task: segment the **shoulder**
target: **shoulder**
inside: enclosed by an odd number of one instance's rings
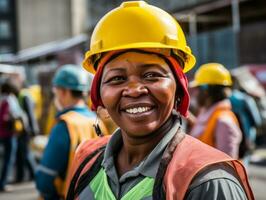
[[[242,134],[237,120],[235,116],[236,115],[223,115],[217,120],[216,129],[216,136],[219,137],[219,136],[222,137],[226,134],[228,135],[228,133],[231,137],[235,137],[238,138],[242,137]],[[220,133],[222,132],[223,134]]]
[[[192,181],[189,187],[188,191],[186,195],[187,199],[193,199],[197,196],[197,199],[230,199],[243,200],[247,199],[245,192],[241,184],[235,171],[231,166],[226,163],[218,163],[207,167],[200,171],[195,177]]]
[[[82,114],[83,114],[88,117],[95,118],[96,118],[96,116],[95,112],[91,111],[90,110],[86,108],[86,109],[83,110]]]
[[[96,118],[96,114],[92,112],[91,112],[86,108],[76,108],[72,110],[70,110],[58,116],[58,118],[59,120],[64,121],[67,123],[74,124],[78,124],[85,121],[87,122],[94,123]],[[74,119],[76,120],[73,120]]]
[[[65,122],[66,121],[60,120],[54,125],[54,126],[51,131],[51,135],[52,134],[56,132],[60,132],[58,131],[62,132],[67,131],[67,126]]]
[[[224,127],[226,128],[238,126],[238,123],[236,115],[231,111],[225,111],[221,113],[218,117],[217,122],[217,126]]]
[[[85,106],[83,107],[77,107],[73,108],[72,112],[73,111],[81,115],[89,118],[94,118],[95,120],[96,116],[96,113],[88,109],[89,108]]]
[[[103,136],[105,137],[101,137],[93,139],[87,140],[81,143],[78,147],[75,154],[76,159],[79,163],[81,162],[88,156],[107,144],[110,138],[110,136]]]
[[[96,139],[92,139],[85,141],[80,144],[76,150],[72,166],[70,171],[71,177],[68,181],[70,182],[73,178],[77,176],[78,177],[90,168],[95,161],[97,157],[97,153],[99,155],[100,150],[108,143],[110,137],[108,136],[104,136],[106,137],[101,137]],[[81,169],[81,171],[78,170]],[[76,175],[77,173],[78,175],[78,176]]]
[[[50,142],[57,143],[61,143],[67,141],[69,141],[69,134],[66,123],[63,121],[59,121],[52,129],[50,134],[49,141]]]

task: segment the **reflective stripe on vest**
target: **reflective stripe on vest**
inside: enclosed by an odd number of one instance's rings
[[[108,183],[107,176],[104,169],[102,168],[93,179],[90,183],[89,186],[94,194],[93,197],[94,195],[95,200],[104,200],[102,199],[111,200],[116,200],[116,198],[113,193]],[[120,199],[123,200],[129,200],[133,199],[140,200],[144,198],[151,197],[152,195],[154,183],[154,179],[149,177],[146,177],[141,181],[129,191]]]
[[[226,116],[226,118],[232,119],[233,122],[238,126],[239,126],[238,121],[235,115],[230,109],[226,108],[218,108],[213,112],[208,121],[206,127],[204,131],[198,138],[201,141],[209,145],[214,147],[216,146],[215,137],[215,130],[217,122],[220,116]]]
[[[70,176],[70,169],[74,155],[75,152],[77,147],[80,143],[89,139],[95,138],[98,137],[93,127],[95,120],[94,118],[90,118],[76,112],[72,111],[70,111],[60,116],[60,120],[64,121],[66,124],[69,133],[70,141],[70,147],[68,163],[65,180],[64,180],[63,180],[59,177],[56,178],[54,183],[58,193],[59,194],[64,198],[67,192],[66,189],[66,184],[67,186],[66,180],[69,180],[68,176]]]

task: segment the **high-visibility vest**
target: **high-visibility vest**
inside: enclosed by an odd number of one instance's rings
[[[205,144],[194,138],[188,135],[186,135],[182,141],[177,145],[173,153],[172,158],[169,163],[166,167],[166,171],[164,175],[163,182],[163,186],[167,200],[183,200],[191,182],[196,175],[202,170],[211,165],[218,163],[224,163],[229,165],[234,168],[239,180],[242,185],[248,199],[250,200],[254,200],[254,196],[250,187],[245,169],[241,163],[222,152]],[[72,170],[72,178],[80,181],[80,177],[90,170],[94,163],[97,159],[100,154],[99,150],[108,143],[110,137],[105,137],[95,140],[87,141],[80,146],[75,157],[75,161]],[[79,166],[84,163],[85,158],[86,159],[90,157],[90,160],[83,167],[79,174],[75,173],[76,171],[80,169]],[[69,192],[72,188],[75,192],[75,190],[78,186],[78,181],[73,181],[69,188]],[[92,155],[91,157],[87,155]]]
[[[61,120],[65,122],[69,133],[70,141],[70,146],[68,163],[67,167],[66,176],[64,180],[61,179],[63,178],[57,177],[54,182],[54,183],[58,193],[61,197],[65,197],[65,196],[67,192],[66,190],[67,180],[69,180],[68,176],[69,176],[70,169],[74,156],[77,147],[80,143],[85,141],[89,139],[97,138],[98,136],[96,133],[93,125],[95,124],[95,120],[96,119],[87,117],[74,111],[70,111],[60,116],[59,120]],[[104,135],[108,133],[106,128],[105,127],[101,122],[100,124],[101,130]]]
[[[204,143],[209,145],[213,147],[216,147],[215,134],[215,130],[217,123],[218,119],[222,116],[225,117],[225,115],[227,119],[230,119],[239,127],[238,121],[236,116],[235,115],[231,110],[229,107],[219,107],[217,108],[216,108],[209,118],[205,128],[203,132],[197,138]]]
[[[87,187],[89,187],[92,192],[95,199],[96,200],[116,200],[116,198],[111,189],[108,182],[107,174],[106,174],[104,169],[102,167],[100,170],[93,179]],[[154,183],[154,178],[148,177],[146,177],[138,183],[132,188],[124,195],[119,199],[122,200],[130,200],[135,199],[137,200],[149,198],[152,195]]]

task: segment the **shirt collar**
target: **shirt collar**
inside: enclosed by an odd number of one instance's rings
[[[124,174],[120,179],[125,179],[129,177],[130,176],[137,176],[140,174],[146,177],[148,177],[155,178],[159,167],[162,156],[168,144],[174,136],[180,126],[179,119],[175,119],[174,124],[172,127],[169,131],[156,146],[152,151],[140,164],[130,171]],[[105,150],[102,165],[104,167],[108,175],[108,170],[111,170],[114,166],[114,155],[115,155],[122,144],[122,140],[121,131],[119,128],[112,136]],[[110,177],[111,179],[116,177]]]

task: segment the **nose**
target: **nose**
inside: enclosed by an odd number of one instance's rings
[[[142,95],[148,94],[148,90],[140,81],[136,80],[133,80],[129,81],[125,89],[123,90],[122,95],[125,97],[138,97]]]

